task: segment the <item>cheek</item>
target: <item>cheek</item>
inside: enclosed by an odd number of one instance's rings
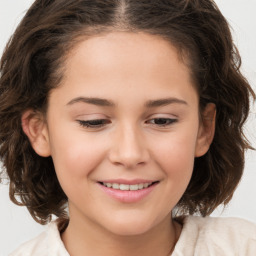
[[[59,179],[60,183],[77,183],[77,181],[89,175],[97,166],[101,161],[104,156],[104,146],[100,144],[81,133],[70,132],[58,129],[58,132],[52,130],[52,134],[51,147],[52,156],[56,172]]]
[[[184,185],[189,182],[192,174],[194,163],[195,150],[196,144],[196,137],[197,133],[196,130],[192,131],[185,130],[183,134],[180,130],[180,132],[171,134],[168,138],[163,138],[160,140],[158,140],[157,146],[154,147],[155,150],[152,153],[157,163],[161,168],[164,172],[167,177],[172,177],[168,180],[176,184],[175,186],[179,183]]]

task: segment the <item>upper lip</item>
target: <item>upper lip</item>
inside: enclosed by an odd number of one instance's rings
[[[134,179],[130,180],[124,179],[109,179],[105,180],[98,181],[101,183],[109,183],[124,184],[135,185],[135,184],[150,183],[156,182],[159,180],[154,180],[138,179]]]

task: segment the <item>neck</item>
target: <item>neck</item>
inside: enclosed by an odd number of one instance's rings
[[[137,256],[141,255],[154,256],[156,255],[161,256],[169,256],[171,253],[179,237],[181,230],[180,225],[171,219],[171,214],[166,217],[163,221],[149,230],[141,234],[131,235],[123,235],[115,234],[92,221],[85,218],[72,218],[72,214],[70,214],[70,220],[67,229],[63,232],[62,237],[63,242],[67,250],[71,256],[93,255],[96,256],[104,255],[109,256],[115,256],[119,255],[126,256],[130,255]]]

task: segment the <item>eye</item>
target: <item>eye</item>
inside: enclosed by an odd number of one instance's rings
[[[100,128],[110,123],[110,121],[106,119],[96,119],[94,120],[77,120],[77,121],[82,127],[89,128]]]
[[[147,123],[152,124],[156,126],[165,127],[170,125],[178,121],[177,119],[165,118],[155,118],[153,119],[152,119],[146,122]]]

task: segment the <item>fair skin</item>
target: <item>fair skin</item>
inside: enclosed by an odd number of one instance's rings
[[[69,200],[70,222],[62,237],[64,244],[71,256],[90,255],[124,255],[152,255],[166,256],[171,252],[181,232],[181,228],[171,217],[171,212],[185,191],[192,175],[194,159],[206,153],[213,139],[215,110],[214,104],[208,104],[200,122],[199,113],[199,98],[187,67],[179,58],[176,50],[170,43],[159,37],[143,33],[114,32],[105,35],[92,37],[79,43],[68,56],[63,81],[59,87],[51,91],[46,117],[42,118],[39,114],[31,116],[31,110],[26,111],[22,118],[23,130],[27,134],[34,149],[40,156],[52,156],[58,179]],[[127,184],[154,182],[152,187],[140,189],[148,191],[143,197],[136,191],[128,193],[113,188],[107,189],[101,182]],[[114,191],[115,196],[110,195],[109,191]]]

